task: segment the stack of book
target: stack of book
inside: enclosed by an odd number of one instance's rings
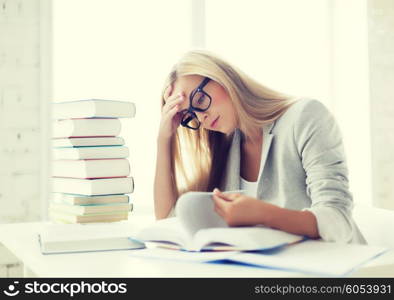
[[[111,222],[127,220],[133,207],[128,195],[134,191],[134,181],[130,173],[130,165],[128,160],[129,150],[123,138],[119,136],[121,128],[120,118],[133,118],[135,114],[135,104],[130,102],[94,99],[54,103],[53,108],[53,137],[52,141],[53,153],[52,175],[53,183],[52,187],[53,195],[49,208],[49,218],[57,223],[84,223]]]

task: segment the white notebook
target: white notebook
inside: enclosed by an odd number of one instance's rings
[[[98,223],[94,224],[46,224],[40,231],[38,237],[42,254],[68,253],[73,252],[99,251],[112,250],[123,250],[144,248],[145,246],[139,242],[129,237],[133,235],[134,228],[130,227],[129,223],[122,223],[106,224],[102,224]]]
[[[177,251],[150,246],[146,249],[130,252],[130,256],[148,259],[155,259],[196,262],[207,262],[226,263],[230,262],[241,263],[243,267],[259,267],[306,274],[311,276],[338,277],[343,277],[347,276],[375,258],[385,253],[387,249],[381,247],[365,245],[334,243],[315,240],[308,240],[298,243],[280,248],[257,252],[236,252],[232,251],[212,252],[197,252]],[[234,277],[238,276],[234,273]]]
[[[303,272],[315,275],[332,276],[346,276],[366,263],[387,251],[386,248],[376,246],[353,244],[335,243],[313,240],[308,240],[276,251],[259,254],[249,253],[238,253],[228,259],[236,262],[240,262],[263,267],[267,267],[286,270]]]

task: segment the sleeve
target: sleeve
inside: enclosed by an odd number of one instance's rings
[[[305,105],[302,109],[299,117],[294,126],[294,138],[306,175],[306,191],[311,200],[311,207],[304,209],[313,213],[316,217],[319,234],[323,240],[328,241],[350,243],[366,243],[353,220],[351,214],[353,207],[353,197],[349,190],[348,172],[341,134],[338,126],[332,115],[324,105],[318,101],[312,100]]]

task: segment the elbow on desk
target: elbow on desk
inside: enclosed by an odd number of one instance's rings
[[[175,211],[173,207],[172,207],[169,212],[166,213],[155,211],[155,216],[156,220],[160,220],[172,217],[176,216],[175,215]]]
[[[315,215],[317,222],[317,228],[320,236],[322,240],[329,242],[350,243],[355,243],[366,244],[365,240],[354,221],[351,215],[342,210],[336,208],[330,207],[320,206],[322,207],[316,207],[308,210]]]

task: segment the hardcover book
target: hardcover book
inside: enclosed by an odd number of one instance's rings
[[[121,124],[119,119],[103,118],[83,118],[79,119],[75,119],[59,120],[53,123],[53,138],[76,137],[82,137],[105,136],[115,136],[119,135],[121,128]]]
[[[130,201],[128,195],[109,195],[91,196],[87,196],[71,194],[59,193],[52,193],[52,199],[53,203],[63,203],[73,205],[83,205],[100,204],[123,203],[129,203]]]
[[[130,173],[130,167],[128,159],[83,159],[81,160],[57,160],[53,161],[52,168],[52,176],[59,177],[84,178],[98,178],[121,177],[127,177]]]
[[[57,160],[66,159],[73,159],[71,160],[80,159],[106,159],[123,158],[127,158],[129,155],[129,151],[128,147],[122,146],[106,146],[100,147],[94,146],[96,147],[72,147],[54,148],[52,152],[53,154],[53,159]]]
[[[124,138],[120,137],[110,136],[112,137],[84,137],[80,138],[76,137],[62,138],[52,138],[52,145],[54,148],[69,147],[78,147],[101,146],[121,146],[125,144]]]
[[[84,179],[70,178],[52,177],[53,188],[53,192],[72,194],[84,195],[89,196],[97,195],[120,194],[128,194],[133,192],[134,188],[134,184],[133,177],[106,178],[100,179]]]
[[[80,100],[60,102],[53,104],[53,118],[56,119],[82,118],[89,117],[121,118],[132,118],[135,116],[136,110],[135,104],[131,102],[110,100],[98,99],[88,99],[84,100]]]

